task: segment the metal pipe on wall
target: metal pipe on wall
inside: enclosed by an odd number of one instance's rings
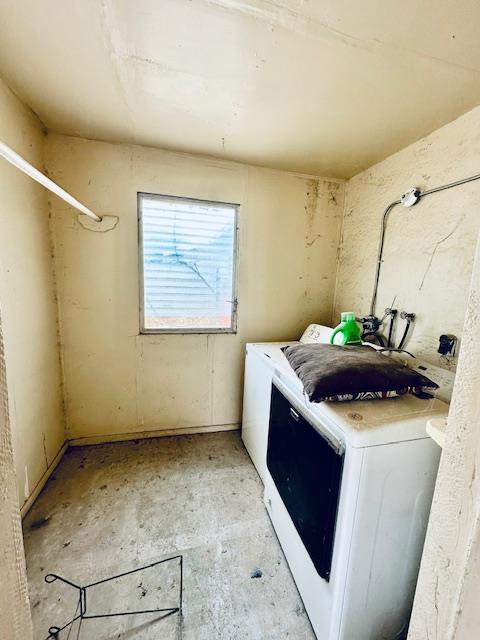
[[[70,194],[33,166],[11,148],[4,143],[0,141],[0,156],[33,179],[75,208],[83,214],[98,222],[102,222],[102,218],[89,209]]]
[[[387,220],[389,215],[391,211],[396,205],[401,203],[401,200],[396,200],[388,205],[383,214],[382,219],[381,232],[378,251],[377,258],[377,262],[375,278],[374,291],[372,297],[370,308],[370,315],[374,316],[377,296],[378,285],[382,260]]]
[[[376,271],[373,291],[370,308],[370,316],[375,316],[375,309],[377,297],[379,280],[382,261],[387,219],[392,209],[398,204],[402,204],[406,207],[413,206],[425,196],[461,185],[478,180],[480,180],[480,173],[472,176],[426,190],[422,192],[417,188],[412,189],[405,193],[399,200],[395,200],[387,206],[383,214],[377,259]]]

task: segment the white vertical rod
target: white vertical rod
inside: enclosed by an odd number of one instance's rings
[[[102,218],[86,207],[70,194],[33,166],[8,146],[0,141],[0,156],[45,187],[84,214],[96,221],[100,222]]]

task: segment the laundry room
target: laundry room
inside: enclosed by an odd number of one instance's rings
[[[83,639],[250,640],[476,640],[479,626],[480,495],[477,386],[480,382],[479,302],[480,162],[479,8],[465,0],[434,6],[430,3],[234,0],[6,0],[0,4],[0,566],[0,639],[9,640]]]

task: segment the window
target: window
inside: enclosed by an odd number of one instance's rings
[[[236,327],[235,268],[237,213],[238,205],[176,197],[141,193],[138,197],[141,289],[141,333],[174,332],[234,332]]]

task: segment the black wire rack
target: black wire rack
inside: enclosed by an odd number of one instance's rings
[[[72,619],[61,627],[55,626],[51,626],[48,630],[47,640],[52,638],[57,639],[60,633],[73,625],[77,621],[79,621],[77,637],[80,637],[80,631],[83,620],[105,618],[110,618],[120,616],[147,614],[162,614],[155,621],[164,619],[175,614],[179,614],[179,623],[182,624],[183,586],[183,555],[177,555],[125,572],[82,586],[76,584],[57,574],[49,573],[45,576],[44,580],[49,584],[60,581],[70,586],[78,591],[78,599],[76,608]],[[88,590],[92,588],[160,565],[169,562],[178,561],[179,573],[180,578],[179,585],[179,599],[177,607],[160,608],[129,611],[123,611],[90,615],[88,613],[88,600],[87,598]]]

